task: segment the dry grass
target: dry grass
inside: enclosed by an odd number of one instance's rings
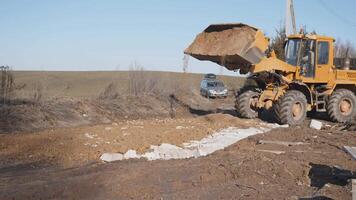
[[[113,83],[111,83],[107,86],[105,88],[100,94],[99,97],[100,100],[111,99],[115,99],[119,97],[118,87],[117,84],[116,84],[112,82]]]
[[[128,85],[128,94],[134,96],[143,96],[157,93],[157,90],[160,79],[157,77],[152,76],[152,74],[146,72],[142,66],[141,66],[136,62],[135,62],[131,65],[128,77],[129,80]]]
[[[204,75],[201,74],[166,72],[142,71],[137,73],[132,71],[121,71],[99,72],[28,72],[14,71],[13,73],[16,80],[16,85],[25,85],[22,89],[16,90],[16,94],[25,98],[32,98],[33,94],[33,89],[39,84],[39,80],[42,80],[41,83],[45,87],[43,93],[47,100],[55,97],[80,98],[97,98],[110,84],[114,84],[120,96],[127,96],[130,94],[129,89],[130,77],[141,76],[145,76],[141,82],[148,82],[153,79],[156,83],[155,91],[167,93],[172,93],[176,91],[186,90],[190,89],[199,91],[200,82]],[[231,89],[237,89],[242,85],[245,79],[243,78],[228,76],[220,76],[219,78]],[[145,87],[148,89],[153,87]]]
[[[14,89],[14,77],[10,68],[11,67],[5,66],[0,66],[1,77],[0,92],[0,96],[1,100],[0,104],[8,104],[11,99]]]
[[[197,109],[214,109],[217,105],[210,101],[202,98],[199,94],[199,86],[203,75],[199,74],[160,72],[144,71],[141,67],[135,70],[120,72],[23,72],[14,71],[13,74],[16,79],[16,84],[11,103],[0,107],[0,133],[3,132],[31,131],[41,129],[61,127],[68,127],[89,124],[107,123],[113,120],[146,118],[155,117],[174,117],[188,114],[186,108],[181,108],[181,105],[172,100],[172,96],[176,97],[187,105],[191,106]],[[231,77],[218,77],[231,89],[239,88],[245,80],[241,78]]]

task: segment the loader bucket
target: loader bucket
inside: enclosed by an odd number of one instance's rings
[[[237,70],[244,67],[250,67],[251,65],[259,63],[261,59],[265,56],[265,53],[268,48],[269,41],[259,29],[241,23],[237,24],[221,24],[211,25],[198,35],[192,44],[183,52],[199,60],[204,60],[211,61],[225,67],[230,70]]]

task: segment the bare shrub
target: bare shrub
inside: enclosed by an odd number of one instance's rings
[[[116,84],[112,82],[113,83],[111,83],[107,86],[106,87],[103,92],[100,93],[99,98],[99,99],[103,100],[104,99],[115,99],[119,97],[119,94],[118,89]]]
[[[44,88],[43,84],[39,83],[35,84],[32,91],[32,95],[31,100],[35,103],[41,103],[41,102],[43,98]]]
[[[158,78],[153,76],[151,74],[144,70],[145,69],[136,62],[133,62],[130,67],[129,76],[128,74],[129,83],[128,85],[129,95],[138,96],[142,96],[155,93],[157,88]]]
[[[11,68],[8,66],[0,66],[1,76],[0,95],[1,100],[1,104],[5,104],[9,102],[13,93],[14,89],[14,76],[13,76]]]

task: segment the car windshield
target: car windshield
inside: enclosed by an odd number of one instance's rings
[[[221,82],[208,82],[207,85],[207,87],[224,87],[224,84]]]
[[[291,65],[297,66],[298,58],[298,54],[301,42],[301,39],[291,39],[289,40],[288,41],[285,50],[285,52],[286,62]]]

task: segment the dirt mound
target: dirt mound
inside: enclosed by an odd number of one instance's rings
[[[197,116],[215,113],[223,113],[234,114],[233,102],[234,98],[211,100],[201,97],[199,92],[181,92],[170,96],[158,95],[132,96],[119,96],[115,98],[95,99],[61,98],[57,98],[39,103],[26,101],[11,104],[11,105],[0,106],[0,133],[30,132],[53,128],[73,127],[77,126],[103,124],[119,120],[157,118],[175,118]]]
[[[259,47],[254,44],[257,40],[263,41],[264,37],[257,29],[243,24],[236,24],[226,25],[211,25],[202,33],[197,36],[195,40],[184,52],[200,60],[208,60],[226,67],[231,70],[235,69],[239,66],[248,66],[257,63],[264,55],[267,45],[263,47]]]
[[[153,117],[170,117],[172,108],[168,98],[158,98],[154,96],[147,96],[143,97],[122,97],[114,99],[104,99],[106,100],[91,99],[83,100],[79,99],[65,98],[55,99],[38,103],[30,102],[8,105],[0,107],[0,112],[3,113],[0,117],[0,133],[28,132],[51,128],[70,127],[92,124],[109,123],[114,120],[123,119],[133,119]]]
[[[199,55],[221,56],[241,54],[247,47],[249,47],[254,40],[254,38],[256,31],[247,27],[243,27],[238,29],[230,29],[219,32],[204,32],[197,36],[197,37],[193,44],[189,46],[185,52],[188,53]]]

